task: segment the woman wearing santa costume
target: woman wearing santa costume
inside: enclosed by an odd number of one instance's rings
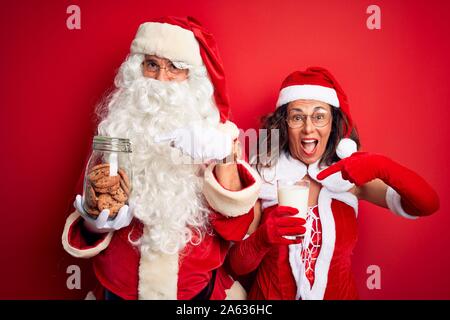
[[[241,241],[253,219],[253,209],[259,193],[260,181],[257,172],[244,161],[225,163],[220,159],[231,158],[239,132],[236,126],[228,120],[229,111],[223,68],[214,39],[195,19],[168,17],[140,25],[131,47],[131,53],[120,68],[115,80],[116,89],[105,103],[106,114],[101,119],[98,129],[99,135],[130,139],[133,150],[131,157],[133,172],[132,190],[128,205],[123,206],[114,219],[108,219],[109,209],[103,210],[95,220],[83,210],[83,197],[77,195],[74,205],[77,210],[67,218],[62,237],[63,246],[68,253],[77,258],[93,258],[93,267],[100,285],[95,292],[96,298],[147,299],[245,299],[245,290],[229,276],[223,265],[231,241]]]
[[[346,95],[332,75],[324,68],[312,67],[304,71],[293,72],[283,82],[274,113],[265,118],[264,128],[279,130],[279,147],[272,146],[271,152],[280,154],[278,160],[259,169],[263,182],[255,211],[255,222],[249,230],[250,236],[234,245],[229,254],[229,264],[236,275],[244,275],[256,269],[256,275],[248,296],[249,299],[357,299],[358,295],[351,269],[351,256],[357,240],[357,224],[358,200],[365,200],[386,208],[403,217],[413,219],[431,214],[440,208],[438,196],[428,183],[414,172],[382,155],[356,151],[359,147],[359,140],[351,118]],[[307,220],[292,216],[298,213],[298,209],[278,205],[276,185],[279,179],[310,180]],[[271,141],[269,129],[267,140]]]

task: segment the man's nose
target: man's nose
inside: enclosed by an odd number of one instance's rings
[[[170,81],[170,79],[166,71],[166,69],[159,69],[159,70],[156,76],[156,79],[160,81]]]

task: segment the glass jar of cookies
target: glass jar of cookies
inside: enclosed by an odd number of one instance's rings
[[[91,155],[85,172],[83,194],[84,201],[83,206],[85,210],[91,217],[96,218],[102,210],[109,209],[109,218],[114,219],[121,207],[127,204],[132,190],[132,171],[130,155],[131,155],[131,147],[129,139],[114,138],[105,136],[95,136],[93,139],[93,146]]]

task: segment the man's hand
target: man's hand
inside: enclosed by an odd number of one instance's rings
[[[212,127],[206,127],[199,124],[193,124],[187,127],[177,129],[171,132],[159,135],[155,137],[155,143],[161,143],[170,142],[171,146],[180,149],[182,153],[188,155],[193,159],[197,161],[207,162],[213,160],[221,160],[232,154],[233,144],[232,137],[224,132]]]
[[[121,208],[115,218],[111,220],[108,220],[109,216],[109,209],[104,209],[95,220],[84,210],[83,205],[84,200],[82,196],[77,195],[73,205],[85,220],[84,226],[90,231],[96,233],[104,233],[113,231],[118,230],[127,226],[131,223],[133,217],[132,210],[126,204]]]

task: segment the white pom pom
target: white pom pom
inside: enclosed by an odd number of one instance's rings
[[[343,138],[345,139],[341,139],[337,146],[336,151],[336,153],[341,160],[350,156],[357,151],[357,145],[355,141],[351,139],[347,138]]]

